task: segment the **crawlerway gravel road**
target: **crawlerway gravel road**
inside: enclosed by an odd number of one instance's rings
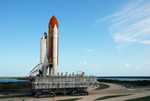
[[[129,89],[124,87],[120,85],[108,83],[104,83],[107,85],[109,85],[109,88],[104,89],[100,90],[95,90],[95,88],[91,88],[87,89],[89,90],[89,95],[87,96],[62,96],[52,97],[42,98],[26,97],[21,97],[0,99],[0,101],[54,101],[66,99],[75,98],[82,98],[79,100],[76,101],[95,101],[95,99],[106,96],[119,95],[125,95],[127,96],[122,96],[118,97],[110,98],[103,100],[98,100],[101,101],[124,101],[128,99],[131,99],[138,98],[146,96],[150,96],[150,87],[145,88],[141,88]]]

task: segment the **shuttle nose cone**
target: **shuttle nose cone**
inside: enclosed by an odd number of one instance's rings
[[[53,17],[51,18],[49,24],[49,28],[54,28],[55,24],[56,25],[58,29],[58,22],[55,16],[51,16]]]

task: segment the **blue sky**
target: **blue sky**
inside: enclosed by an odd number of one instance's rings
[[[59,22],[60,26],[60,43],[59,72],[74,72],[83,71],[89,74],[93,74],[101,76],[150,76],[150,9],[150,4],[149,0],[82,0],[0,0],[0,76],[26,76],[35,65],[39,63],[40,49],[40,38],[43,32],[48,32],[48,22],[52,15],[56,16]]]

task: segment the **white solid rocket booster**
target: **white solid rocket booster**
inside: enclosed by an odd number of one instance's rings
[[[40,44],[40,63],[43,64],[44,64],[47,53],[47,33],[44,32],[44,33],[41,39]]]

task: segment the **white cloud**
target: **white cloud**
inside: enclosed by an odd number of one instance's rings
[[[87,49],[87,52],[93,52],[95,50],[93,49]]]
[[[109,23],[109,27],[110,33],[112,33],[113,38],[115,42],[120,44],[121,43],[136,43],[141,44],[150,45],[150,1],[146,0],[148,1],[139,0],[135,2],[135,0],[132,0],[117,11],[111,15],[107,16],[102,19],[102,21],[108,21]]]
[[[150,40],[144,40],[140,42],[140,43],[148,45],[150,45]]]
[[[131,68],[131,64],[125,64],[125,67],[130,68]]]

